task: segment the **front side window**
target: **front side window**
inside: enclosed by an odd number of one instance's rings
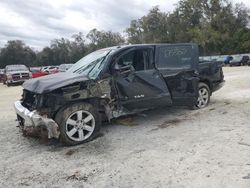
[[[190,69],[192,64],[193,58],[192,59],[193,54],[193,50],[191,44],[190,46],[186,45],[187,46],[164,46],[159,48],[159,52],[157,66],[159,68],[178,69]]]
[[[145,70],[150,68],[153,60],[153,54],[152,49],[138,49],[131,51],[127,53],[120,57],[120,58],[118,61],[118,65],[121,67],[130,65],[131,66],[132,66],[135,71],[140,71]]]

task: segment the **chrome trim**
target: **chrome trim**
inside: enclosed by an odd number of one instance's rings
[[[32,111],[29,110],[22,105],[21,101],[17,101],[14,103],[14,107],[17,115],[24,119],[24,128],[27,127],[33,127],[44,126],[47,128],[48,132],[48,138],[58,138],[60,133],[58,130],[58,124],[52,119],[44,117],[38,114],[36,110]]]

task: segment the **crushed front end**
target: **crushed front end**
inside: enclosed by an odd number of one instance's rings
[[[50,118],[48,113],[41,108],[43,101],[44,96],[40,94],[36,94],[26,90],[24,90],[21,100],[14,103],[14,107],[17,115],[17,119],[19,124],[19,127],[25,132],[26,130],[37,129],[41,129],[45,128],[46,129],[48,134],[48,138],[58,138],[60,133],[59,132],[58,126],[56,122],[51,118]]]

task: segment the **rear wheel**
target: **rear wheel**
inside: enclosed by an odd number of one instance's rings
[[[210,95],[211,93],[209,88],[207,84],[203,83],[199,83],[199,96],[197,100],[196,107],[200,109],[205,107],[209,104],[210,100]]]
[[[60,137],[61,141],[67,145],[76,145],[87,142],[93,139],[96,135],[100,129],[100,126],[101,122],[99,116],[99,115],[92,105],[88,103],[81,103],[79,104],[73,104],[65,108],[57,113],[55,120],[58,123],[60,132]]]

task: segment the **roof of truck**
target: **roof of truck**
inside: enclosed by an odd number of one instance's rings
[[[114,46],[101,49],[100,49],[97,51],[101,50],[99,51],[104,50],[109,50],[107,49],[113,50],[117,50],[127,48],[136,47],[151,46],[156,46],[171,45],[197,45],[194,43],[152,43],[150,44],[130,44],[126,45]]]

